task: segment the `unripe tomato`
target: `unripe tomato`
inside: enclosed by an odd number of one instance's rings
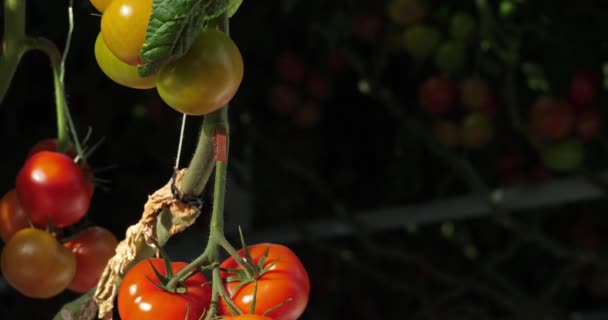
[[[550,141],[542,144],[539,151],[544,165],[553,170],[558,171],[572,171],[578,169],[582,164],[584,160],[584,145],[579,139],[571,138],[555,141]]]
[[[234,96],[243,78],[243,62],[241,54],[237,46],[228,35],[216,29],[207,29],[200,32],[189,51],[185,56],[162,67],[159,71],[157,77],[157,91],[166,104],[179,112],[190,115],[205,115],[226,105]]]
[[[557,139],[565,137],[571,133],[574,126],[574,112],[569,104],[565,101],[557,98],[549,97],[542,97],[533,107],[530,116],[530,130],[533,135],[542,139]]]
[[[29,222],[28,217],[21,205],[15,189],[10,189],[0,200],[0,236],[4,242],[8,242],[11,237],[20,230],[29,227]]]
[[[453,82],[447,76],[435,76],[426,80],[419,89],[419,100],[421,105],[427,112],[440,115],[448,113],[453,106],[456,98],[456,88]]]
[[[91,4],[101,13],[103,13],[112,0],[90,0]]]
[[[472,15],[468,13],[463,11],[459,11],[454,14],[451,18],[450,25],[450,35],[455,39],[465,40],[471,37],[475,31],[476,23],[475,19]]]
[[[450,74],[457,74],[461,72],[464,68],[466,61],[466,47],[464,43],[460,41],[454,40],[450,40],[442,43],[438,48],[434,58],[435,66],[440,72]]]
[[[62,292],[74,277],[76,266],[76,259],[70,250],[64,247],[50,234],[42,230],[31,228],[27,228],[19,231],[8,241],[2,251],[0,262],[2,273],[10,285],[22,294],[31,298],[50,298]]]
[[[470,147],[481,147],[486,145],[492,141],[494,133],[494,127],[492,121],[487,115],[480,113],[470,113],[465,116],[462,125],[462,135],[463,145]]]
[[[416,60],[423,60],[432,55],[440,41],[441,37],[439,30],[435,27],[423,24],[420,24],[407,28],[404,34],[404,45],[407,53]]]
[[[83,293],[93,288],[99,280],[109,259],[114,256],[116,247],[118,244],[118,239],[108,230],[99,226],[94,226],[86,229],[72,240],[64,244],[65,247],[71,250],[76,259],[76,273],[68,288],[73,291]]]
[[[47,151],[40,151],[29,157],[18,173],[16,180],[16,190],[22,206],[34,225],[45,226],[49,223],[53,226],[61,228],[72,225],[84,217],[89,208],[90,202],[90,191],[82,170],[70,157],[62,153]]]
[[[101,31],[104,41],[111,52],[119,59],[127,64],[134,65],[138,65],[143,63],[140,54],[145,38],[147,26],[152,10],[152,0],[113,0],[107,7],[102,15],[101,24]]]
[[[125,63],[116,57],[108,48],[100,31],[97,37],[94,50],[96,60],[103,73],[109,78],[115,82],[126,87],[137,89],[148,89],[156,87],[156,76],[154,75],[147,77],[141,77],[138,75],[137,66],[130,65]]]

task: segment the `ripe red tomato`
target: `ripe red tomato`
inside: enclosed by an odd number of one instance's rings
[[[229,36],[219,30],[209,28],[200,32],[187,54],[178,60],[168,63],[159,70],[157,77],[157,91],[166,104],[179,112],[191,115],[204,115],[223,107],[232,99],[240,85],[243,77],[243,61],[239,49]]]
[[[58,151],[58,142],[56,138],[46,138],[38,142],[32,147],[30,149],[28,153],[27,158],[40,151]],[[87,181],[87,188],[89,191],[90,197],[92,197],[94,193],[95,187],[94,179],[95,179],[93,172],[87,162],[83,166],[83,172]],[[64,153],[71,158],[75,158],[77,155],[77,151],[70,145]]]
[[[41,151],[29,157],[18,173],[16,181],[16,190],[22,206],[34,225],[45,226],[49,223],[54,226],[60,228],[69,226],[79,221],[88,211],[90,203],[90,189],[81,169],[70,157],[62,153],[47,151]]]
[[[154,75],[147,77],[141,77],[138,75],[137,66],[130,65],[125,63],[115,56],[106,45],[101,33],[99,33],[96,40],[94,50],[95,57],[99,67],[106,76],[115,82],[123,86],[135,89],[148,89],[156,87],[156,76]]]
[[[594,139],[598,137],[601,133],[603,125],[601,113],[596,109],[590,108],[582,111],[577,114],[576,118],[575,129],[576,133],[582,140],[586,141]]]
[[[489,84],[486,80],[479,77],[473,76],[463,80],[460,85],[460,98],[464,108],[470,111],[480,111],[489,107],[493,102],[493,97],[492,90]]]
[[[494,134],[494,126],[491,120],[487,115],[480,113],[470,113],[463,119],[462,128],[462,135],[463,145],[470,147],[482,147],[488,144],[492,141]]]
[[[422,106],[427,112],[440,115],[447,114],[452,108],[454,104],[457,92],[455,86],[451,80],[445,76],[434,76],[424,82],[419,89],[419,100]]]
[[[90,0],[91,4],[101,13],[103,13],[112,0]]]
[[[227,317],[221,318],[224,320],[273,320],[273,319],[266,316],[254,314],[244,314],[233,317]]]
[[[29,227],[29,220],[19,201],[16,190],[11,188],[0,200],[0,236],[5,243],[17,232],[22,229]]]
[[[76,267],[76,259],[69,249],[64,247],[51,235],[45,231],[33,228],[27,228],[19,231],[8,241],[2,251],[0,262],[2,273],[10,285],[22,294],[31,298],[50,298],[62,292],[68,285],[74,276]]]
[[[86,229],[72,240],[64,244],[65,247],[71,249],[76,258],[76,273],[68,288],[73,291],[82,293],[86,292],[95,286],[103,272],[108,261],[115,253],[116,246],[118,245],[118,239],[108,230],[98,226],[94,226]]]
[[[574,105],[581,107],[589,106],[592,102],[593,98],[597,95],[599,87],[598,82],[596,78],[591,72],[583,70],[578,72],[573,76],[570,88],[570,99]]]
[[[533,135],[542,139],[559,139],[567,136],[572,132],[574,125],[574,112],[571,106],[566,101],[552,97],[544,97],[539,99],[532,109],[530,116],[530,130]]]
[[[225,289],[241,312],[250,312],[255,288],[255,282],[257,282],[257,289],[256,304],[254,314],[263,314],[274,307],[281,306],[266,315],[275,320],[297,320],[304,311],[308,302],[310,287],[310,281],[306,270],[299,259],[292,250],[282,245],[265,243],[247,246],[252,259],[251,264],[259,265],[260,260],[268,249],[268,255],[262,267],[270,267],[267,271],[259,276],[256,281],[244,285],[238,288],[240,281],[224,282]],[[231,269],[243,269],[231,256],[221,263],[220,268]],[[224,300],[220,300],[219,308],[220,314],[229,316],[231,315]],[[222,272],[222,278],[225,279],[233,274],[227,272]],[[237,253],[244,257],[242,248]]]
[[[101,23],[101,32],[106,45],[115,56],[126,64],[135,65],[143,64],[140,54],[145,38],[147,26],[152,10],[152,0],[112,0],[102,14]]]
[[[198,320],[209,307],[211,300],[211,286],[205,276],[201,272],[197,273],[182,283],[183,294],[179,292],[173,293],[165,291],[157,286],[160,282],[154,272],[153,266],[163,277],[167,275],[164,260],[157,258],[152,258],[138,263],[128,271],[120,285],[118,293],[118,312],[122,320],[156,320],[163,319]],[[171,269],[175,274],[188,265],[184,262],[171,262]]]

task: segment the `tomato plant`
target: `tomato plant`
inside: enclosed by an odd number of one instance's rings
[[[0,262],[2,273],[10,285],[25,296],[32,298],[50,298],[62,292],[68,285],[74,276],[76,268],[76,259],[69,249],[64,247],[50,234],[42,230],[31,228],[27,228],[19,231],[7,242],[2,251]]]
[[[101,32],[106,45],[113,54],[124,63],[135,66],[144,63],[139,55],[144,42],[147,26],[152,10],[152,0],[112,0],[102,14],[101,23]]]
[[[0,200],[0,236],[4,242],[8,242],[9,240],[16,232],[29,226],[29,219],[22,207],[19,200],[15,189],[10,189]]]
[[[229,36],[216,29],[204,29],[199,35],[186,55],[179,59],[169,63],[160,69],[157,76],[157,90],[162,99],[171,107],[179,112],[191,115],[204,115],[221,108],[233,98],[243,78],[243,61],[239,49]]]
[[[430,113],[442,115],[448,113],[453,107],[457,94],[455,85],[447,76],[435,76],[424,81],[419,89],[419,100],[423,109]]]
[[[211,287],[204,275],[200,271],[182,282],[175,293],[166,291],[160,287],[161,283],[154,271],[154,267],[162,276],[167,276],[164,259],[152,258],[138,262],[128,271],[121,282],[118,293],[118,309],[121,320],[155,320],[159,319],[192,320],[197,320],[209,307],[211,299]],[[189,264],[182,262],[172,262],[170,265],[172,273],[176,273]]]
[[[544,139],[557,139],[568,136],[572,132],[574,125],[574,112],[571,106],[564,100],[552,97],[544,97],[539,99],[532,109],[530,116],[530,125],[531,133],[535,136]]]
[[[91,4],[101,13],[103,13],[112,0],[90,0]]]
[[[94,226],[83,230],[80,234],[70,241],[63,245],[71,250],[76,258],[76,273],[68,288],[73,291],[85,293],[96,285],[108,261],[115,253],[115,249],[118,244],[116,237],[108,230],[98,226]]]
[[[88,183],[83,174],[82,170],[71,158],[64,154],[50,151],[41,151],[28,158],[18,173],[16,180],[16,190],[22,206],[35,225],[45,226],[49,223],[56,227],[66,227],[78,222],[86,213],[89,208],[91,198]]]
[[[222,272],[222,277],[225,281],[225,288],[235,304],[242,312],[250,312],[257,285],[257,290],[255,310],[250,313],[263,314],[271,309],[276,308],[267,315],[274,320],[294,320],[301,316],[308,302],[310,287],[310,282],[306,270],[294,252],[287,247],[279,244],[263,243],[247,246],[252,260],[249,262],[254,265],[259,272],[256,280],[243,284],[239,280],[230,278],[243,269],[232,256],[221,263],[220,267],[227,271]],[[220,300],[219,310],[222,315],[231,315],[224,300]],[[244,252],[242,248],[237,253],[244,257]]]
[[[138,75],[137,66],[130,65],[125,63],[115,56],[106,45],[101,33],[99,33],[95,41],[94,54],[99,67],[106,76],[115,82],[126,87],[137,89],[148,89],[156,87],[156,76],[141,77]]]

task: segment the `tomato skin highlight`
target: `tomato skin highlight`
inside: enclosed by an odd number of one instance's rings
[[[182,283],[186,293],[171,293],[163,290],[155,285],[160,283],[152,269],[151,264],[162,274],[166,276],[165,262],[158,258],[151,258],[138,263],[129,270],[123,279],[118,292],[118,310],[121,320],[197,320],[209,307],[211,299],[211,285],[203,274],[199,272]],[[184,262],[172,262],[171,267],[175,274],[188,265]]]
[[[34,225],[45,226],[49,223],[53,226],[63,228],[74,224],[84,217],[89,208],[91,195],[87,182],[81,169],[70,157],[62,153],[47,151],[41,151],[29,157],[18,173],[16,180],[16,190],[22,206]]]
[[[107,229],[98,226],[94,226],[86,229],[80,234],[72,240],[64,244],[66,248],[70,249],[76,258],[76,273],[68,288],[73,291],[83,293],[93,288],[97,283],[102,274],[109,259],[114,256],[116,247],[119,244],[117,238]]]
[[[99,33],[96,39],[94,50],[95,57],[99,67],[106,76],[115,82],[123,86],[135,89],[150,89],[156,87],[156,76],[142,77],[138,76],[137,66],[130,65],[123,62],[112,53],[104,41],[101,33]]]
[[[0,264],[2,273],[10,285],[26,297],[43,299],[52,297],[62,292],[74,277],[76,266],[76,259],[69,249],[64,247],[51,235],[45,231],[33,228],[27,228],[19,231],[7,242],[0,257]]]
[[[301,316],[307,306],[310,290],[310,282],[306,269],[293,251],[287,247],[279,244],[263,243],[247,246],[253,260],[252,264],[258,264],[268,247],[268,256],[264,264],[265,267],[274,262],[276,263],[257,279],[257,293],[255,310],[254,314],[260,315],[277,306],[284,304],[271,312],[267,316],[275,320],[296,320]],[[224,287],[237,307],[243,312],[250,313],[255,287],[254,282],[244,285],[240,288],[235,288],[239,285],[238,281],[224,282]],[[243,268],[231,257],[222,262],[219,268],[236,269]],[[220,298],[219,309],[221,315],[232,316],[224,300]],[[229,277],[232,273],[222,272],[222,279]],[[242,248],[237,253],[244,257]]]
[[[8,242],[11,237],[20,230],[29,227],[29,220],[27,215],[23,209],[19,200],[15,189],[10,189],[0,200],[0,236],[5,243]]]
[[[145,63],[140,56],[140,52],[144,43],[147,26],[152,10],[152,0],[113,0],[107,7],[102,15],[101,24],[101,32],[106,45],[113,54],[124,63],[135,66]]]
[[[200,32],[189,51],[186,55],[162,67],[157,74],[157,90],[160,96],[167,105],[179,112],[190,115],[204,115],[223,107],[232,99],[240,85],[243,77],[243,62],[241,54],[237,46],[228,35],[216,29],[207,29]]]

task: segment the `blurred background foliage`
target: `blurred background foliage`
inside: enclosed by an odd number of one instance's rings
[[[310,273],[312,288],[310,304],[302,319],[369,319],[392,318],[425,319],[568,319],[573,312],[599,310],[606,306],[608,295],[608,269],[606,265],[606,197],[560,204],[561,194],[554,194],[556,204],[511,212],[491,195],[499,188],[521,188],[530,192],[551,182],[580,176],[600,190],[606,189],[602,174],[608,156],[604,122],[606,99],[608,5],[603,1],[445,0],[321,1],[245,1],[231,23],[231,35],[243,53],[246,77],[230,107],[232,137],[227,219],[230,225],[240,224],[259,241],[283,241],[270,232],[291,226],[295,230],[313,221],[338,221],[356,233],[320,238],[303,234],[290,245],[300,254]],[[75,1],[76,26],[66,68],[66,87],[70,108],[81,134],[91,127],[93,139],[106,139],[89,161],[100,177],[111,180],[108,191],[96,192],[86,222],[105,226],[121,238],[127,226],[137,221],[147,196],[170,179],[176,155],[181,116],[163,104],[155,90],[138,91],[117,86],[99,70],[92,51],[100,20],[88,1]],[[0,106],[0,132],[5,142],[0,179],[0,190],[9,190],[30,146],[55,134],[53,87],[47,61],[42,53],[29,53],[22,61],[5,101]],[[425,217],[426,224],[385,223],[392,227],[372,230],[355,218],[362,211],[372,218],[378,209],[431,204],[472,194],[487,206],[488,216],[445,221],[442,215]],[[63,48],[67,26],[66,2],[28,1],[28,34],[47,37]],[[47,301],[25,299],[3,283],[0,302],[2,318],[47,319],[76,294],[68,292]],[[199,223],[178,237],[170,248],[173,256],[192,257],[202,250],[206,227],[203,217]],[[181,163],[184,167],[195,145],[201,119],[189,117]],[[403,216],[417,214],[403,208]]]

